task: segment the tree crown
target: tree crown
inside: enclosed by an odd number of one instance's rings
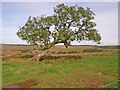
[[[77,41],[81,42],[83,40],[87,40],[87,41],[91,40],[99,44],[101,39],[101,37],[97,30],[95,29],[96,25],[94,21],[95,12],[94,14],[93,11],[90,10],[90,8],[85,9],[80,6],[69,6],[62,4],[60,4],[55,7],[54,8],[54,15],[50,16],[43,15],[40,17],[32,17],[30,16],[24,26],[20,27],[20,28],[17,33],[18,37],[21,39],[26,41],[31,44],[36,44],[44,46],[44,49],[47,49],[53,45],[57,44],[58,43],[64,43],[64,44],[66,47],[71,44],[72,41]],[[52,27],[52,31],[51,29]]]

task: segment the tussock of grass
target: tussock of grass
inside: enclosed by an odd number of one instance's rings
[[[83,53],[84,52],[102,52],[102,49],[98,49],[96,48],[94,49],[84,49]]]
[[[29,50],[21,50],[21,53],[25,53],[29,52]]]

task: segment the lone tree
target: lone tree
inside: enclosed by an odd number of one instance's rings
[[[84,9],[83,7],[79,6],[69,6],[62,4],[60,4],[55,7],[54,8],[54,15],[50,16],[43,15],[40,17],[32,17],[30,16],[27,21],[24,25],[25,26],[20,27],[20,28],[17,33],[18,37],[23,40],[27,41],[27,43],[34,45],[40,45],[43,49],[43,53],[37,55],[37,59],[38,61],[44,56],[48,49],[55,45],[55,44],[60,43],[64,43],[64,44],[66,48],[70,45],[72,41],[76,41],[80,42],[83,40],[90,41],[90,40],[97,43],[98,44],[100,43],[101,37],[99,33],[98,32],[95,27],[96,25],[94,21],[94,19],[95,13],[88,8]]]

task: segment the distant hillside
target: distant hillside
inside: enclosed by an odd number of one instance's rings
[[[97,47],[110,49],[120,49],[120,45],[110,45],[106,46],[97,46]]]
[[[11,46],[31,46],[33,45],[21,44],[0,44],[1,45],[6,46],[4,45]]]
[[[85,46],[89,46],[102,48],[111,49],[120,49],[120,45],[107,45],[103,46],[91,45],[69,45],[74,47]],[[21,44],[0,44],[1,47],[1,45],[6,46],[31,46],[33,45]],[[65,46],[63,45],[55,45],[58,46]]]

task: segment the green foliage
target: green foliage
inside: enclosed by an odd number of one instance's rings
[[[66,54],[66,52],[60,51],[58,51],[57,54]]]
[[[86,49],[82,52],[102,52],[102,50],[100,49],[94,48],[96,49]]]
[[[26,53],[30,51],[28,50],[21,50],[20,49],[21,53]]]
[[[71,43],[73,41],[77,41],[81,42],[83,40],[87,40],[87,41],[91,40],[99,44],[101,39],[101,37],[97,30],[95,28],[96,25],[94,21],[93,23],[95,13],[89,9],[91,8],[84,9],[83,7],[79,6],[69,6],[62,4],[60,4],[55,7],[54,8],[54,15],[50,16],[43,15],[40,17],[32,17],[30,16],[24,26],[20,27],[20,28],[17,33],[18,37],[21,39],[26,41],[31,44],[38,45],[36,44],[43,46],[41,47],[45,50],[53,46],[58,43],[64,43],[64,44],[67,48]],[[54,28],[52,31],[50,29],[51,27]],[[73,29],[74,28],[76,29]]]

